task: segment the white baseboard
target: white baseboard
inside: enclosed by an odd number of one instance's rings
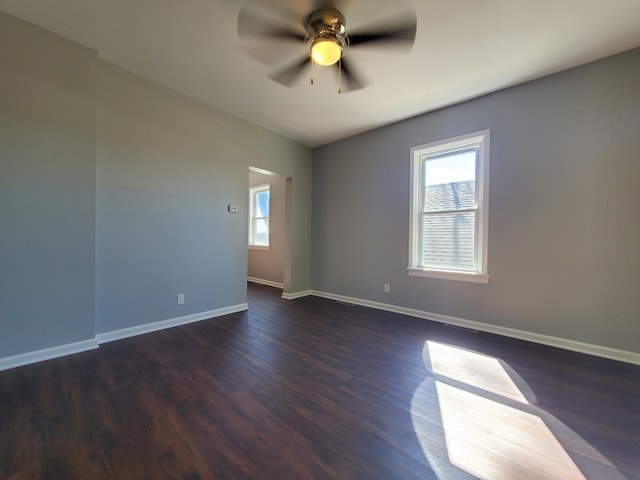
[[[372,301],[312,290],[309,294],[315,296],[392,312],[429,320],[509,337],[596,356],[632,364],[640,365],[640,353],[632,352],[560,338],[521,330],[438,314]]]
[[[185,316],[136,326],[95,335],[99,345],[105,343],[130,337],[178,326],[196,322],[234,313],[248,310],[248,304],[244,303],[238,305],[226,307]]]
[[[311,290],[305,290],[307,291],[303,291],[291,293],[283,293],[281,297],[282,298],[288,300],[293,300],[311,295],[313,294]]]
[[[269,280],[261,279],[253,277],[247,277],[247,281],[250,282],[259,284],[273,287],[283,289],[281,288],[285,288],[283,283],[275,282]]]
[[[412,309],[404,307],[313,290],[308,290],[289,294],[283,293],[282,298],[292,300],[310,295],[415,317],[528,341],[633,364],[640,365],[640,354],[632,352],[529,332],[515,329]],[[248,303],[213,310],[100,334],[93,339],[57,346],[4,358],[0,358],[0,371],[14,368],[98,348],[100,344],[164,329],[248,310]]]
[[[248,303],[236,305],[190,315],[156,322],[99,334],[93,339],[53,347],[4,358],[0,358],[0,371],[61,357],[98,348],[100,344],[164,329],[234,313],[248,310]]]
[[[64,356],[91,350],[98,348],[98,344],[95,338],[58,346],[25,353],[3,358],[0,358],[0,371],[48,360]]]

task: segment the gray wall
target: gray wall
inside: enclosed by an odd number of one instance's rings
[[[0,358],[94,338],[95,150],[95,68],[97,60],[95,52],[0,12]]]
[[[285,230],[285,193],[286,180],[283,176],[274,174],[270,175],[249,170],[249,186],[255,186],[270,183],[270,244],[269,249],[256,249],[249,247],[248,252],[248,261],[247,276],[257,279],[283,284],[284,278]]]
[[[249,161],[255,164],[256,153],[270,159],[274,155],[287,161],[276,163],[285,171],[292,164],[299,165],[307,178],[311,174],[310,150],[213,108],[101,61],[99,68],[98,101],[96,297],[98,334],[156,321],[246,303],[248,180]],[[306,199],[299,206],[304,217],[310,214],[310,194],[307,190]],[[294,279],[306,290],[310,284],[307,273]],[[296,246],[304,252],[308,268],[310,253],[308,243]],[[227,213],[228,204],[240,205],[240,214]],[[177,293],[185,293],[185,305],[176,305]],[[309,234],[301,232],[300,239]]]
[[[94,338],[96,334],[246,303],[248,176],[249,164],[293,178],[289,267],[284,290],[291,292],[306,291],[310,285],[311,149],[98,60],[96,53],[0,11],[0,255],[0,359]],[[227,213],[227,204],[238,204],[240,214]],[[186,303],[180,307],[176,304],[176,294],[185,293]]]
[[[313,163],[312,289],[349,296],[640,353],[640,97],[640,50],[636,50],[315,149]],[[407,276],[410,147],[483,129],[491,129],[489,244],[489,285],[482,285]],[[383,294],[384,282],[391,283],[391,293]]]

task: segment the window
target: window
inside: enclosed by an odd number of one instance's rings
[[[489,130],[479,132],[412,148],[411,152],[412,170],[412,200],[411,205],[409,262],[408,271],[410,275],[484,283],[488,283],[487,260],[489,146]]]
[[[269,234],[269,215],[270,193],[270,185],[266,184],[249,188],[250,206],[249,231],[249,246],[257,248],[268,248],[270,243]]]

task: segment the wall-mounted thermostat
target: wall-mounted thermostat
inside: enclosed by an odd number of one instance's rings
[[[233,213],[238,213],[239,209],[237,205],[228,205],[228,212]]]

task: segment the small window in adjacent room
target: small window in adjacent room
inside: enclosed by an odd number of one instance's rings
[[[268,248],[270,244],[269,231],[269,216],[270,194],[270,184],[250,187],[249,192],[250,209],[249,228],[249,246],[255,248]]]
[[[489,160],[489,130],[411,148],[412,169],[409,262],[408,271],[410,275],[482,283],[488,283],[487,259]]]

